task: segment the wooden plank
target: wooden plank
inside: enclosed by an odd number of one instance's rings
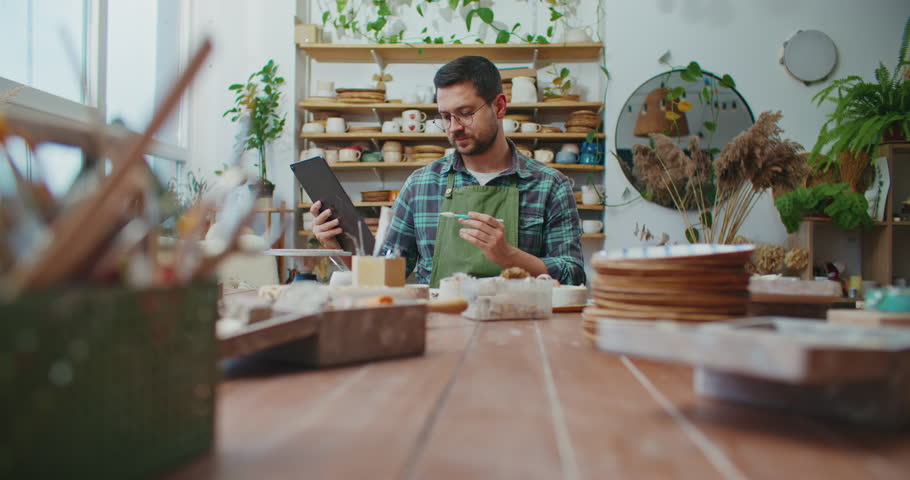
[[[666,414],[623,364],[619,357],[596,352],[590,341],[583,337],[578,315],[555,315],[552,320],[539,323],[541,335],[561,404],[578,467],[579,478],[691,478],[702,479],[723,478],[670,416]]]
[[[492,478],[551,479],[564,477],[545,388],[540,351],[535,342],[535,323],[531,321],[478,323],[476,338],[439,413],[426,444],[417,452],[414,468],[409,473],[408,478]]]
[[[352,133],[301,133],[300,138],[313,141],[340,141],[371,140],[382,141],[389,140],[412,141],[425,141],[440,142],[447,141],[447,136],[443,134],[431,133],[393,133],[371,132],[354,132]],[[567,141],[577,141],[586,139],[586,133],[525,133],[510,132],[505,134],[508,139],[522,140]],[[601,139],[606,138],[604,133],[597,133],[594,138]]]
[[[910,468],[910,437],[905,433],[875,431],[833,423],[824,423],[805,417],[786,415],[767,410],[699,398],[693,390],[691,368],[638,360],[633,363],[673,405],[689,421],[748,478],[754,480],[804,477],[833,479],[905,479]]]
[[[310,101],[302,101],[297,104],[298,108],[310,111],[336,111],[349,113],[370,114],[375,110],[385,112],[392,112],[397,113],[404,110],[413,109],[425,111],[435,111],[439,108],[436,103],[424,104],[384,103],[358,104],[351,104],[340,102]],[[583,102],[544,102],[509,104],[508,111],[525,111],[529,110],[552,111],[556,112],[579,109],[589,109],[597,111],[603,106],[602,102]]]
[[[298,44],[298,48],[314,59],[320,62],[375,62],[373,52],[386,63],[437,63],[446,62],[464,55],[481,55],[493,61],[510,63],[521,62],[530,63],[535,57],[539,62],[583,60],[597,59],[603,46],[600,42],[584,43],[532,44],[342,44]]]
[[[217,440],[214,452],[175,472],[168,479],[330,478],[400,478],[410,453],[421,440],[427,420],[438,404],[458,366],[474,331],[474,326],[446,316],[430,315],[436,323],[442,323],[447,328],[432,327],[427,334],[427,352],[422,357],[381,362],[363,366],[316,371],[265,370],[261,377],[231,380],[221,387],[217,416]]]

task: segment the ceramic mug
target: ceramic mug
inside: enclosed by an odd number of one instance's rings
[[[598,155],[595,153],[585,152],[580,155],[579,163],[586,165],[596,165],[600,163]]]
[[[555,155],[553,151],[545,149],[534,150],[534,159],[542,163],[551,163],[554,159]]]
[[[301,152],[299,160],[304,160],[315,157],[325,157],[325,150],[321,148],[310,148],[312,149],[305,150]]]
[[[326,132],[333,133],[342,133],[347,132],[348,126],[345,122],[344,118],[340,117],[331,117],[326,119]]]
[[[520,125],[520,123],[514,120],[505,118],[502,121],[503,131],[509,133],[517,131]]]
[[[423,132],[425,128],[425,124],[418,120],[405,120],[402,124],[402,132],[407,133],[416,133]]]
[[[384,121],[381,129],[382,133],[398,133],[401,131],[400,124],[396,122],[392,121]]]
[[[582,205],[596,205],[601,204],[603,190],[604,192],[603,186],[586,185],[582,185],[581,189],[582,197]]]
[[[441,119],[434,119],[426,122],[425,127],[425,133],[437,134],[446,132],[444,127]]]
[[[339,151],[337,150],[326,150],[325,154],[325,158],[328,163],[337,163],[339,160]]]
[[[536,133],[540,131],[541,125],[537,123],[529,122],[524,122],[526,123],[521,123],[520,130],[523,133]]]
[[[578,154],[573,152],[565,151],[560,151],[555,156],[555,162],[561,164],[574,164],[578,162]]]
[[[361,162],[382,162],[384,157],[382,152],[369,152],[363,154],[361,158]]]
[[[562,153],[563,152],[572,152],[577,154],[580,153],[580,149],[578,144],[574,143],[564,143],[561,148]]]
[[[358,162],[360,159],[362,154],[360,150],[356,149],[348,148],[344,148],[339,151],[339,162]]]
[[[318,122],[308,122],[303,125],[302,130],[303,133],[322,133],[326,130],[322,123]]]
[[[593,31],[590,26],[587,26],[583,28],[572,28],[567,31],[565,35],[565,43],[580,43],[591,42],[591,35],[593,35]]]
[[[402,118],[403,120],[402,125],[408,121],[418,121],[422,122],[427,120],[427,114],[419,110],[414,109],[410,110],[406,110],[402,112]]]
[[[524,156],[529,158],[533,158],[533,152],[529,151],[530,150],[518,149],[519,153]]]
[[[432,88],[428,86],[417,86],[416,92],[417,98],[419,102],[424,104],[428,104],[433,102],[434,93]]]
[[[582,226],[583,232],[587,234],[591,234],[600,233],[604,225],[602,221],[596,220],[582,220]]]
[[[383,152],[402,152],[402,144],[398,141],[391,140],[383,143],[382,148]]]
[[[401,151],[386,151],[381,154],[384,162],[394,163],[401,162],[403,158],[403,155]]]

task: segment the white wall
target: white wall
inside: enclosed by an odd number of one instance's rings
[[[818,29],[828,34],[838,46],[839,62],[834,77],[857,74],[869,77],[880,59],[893,66],[904,22],[910,14],[910,3],[905,0],[870,0],[863,2],[844,0],[661,0],[642,2],[603,0],[606,14],[602,34],[612,78],[608,89],[604,124],[611,150],[619,108],[640,84],[663,70],[656,59],[669,48],[674,64],[683,65],[695,59],[707,70],[731,74],[756,116],[764,110],[783,110],[785,135],[811,149],[826,112],[815,107],[810,99],[822,86],[807,87],[790,77],[779,63],[783,42],[799,29]],[[231,158],[237,127],[219,116],[232,104],[227,85],[239,81],[273,57],[292,86],[297,78],[301,94],[310,72],[294,70],[293,17],[296,9],[317,22],[322,10],[315,1],[271,0],[264,2],[201,0],[193,3],[195,32],[210,31],[215,41],[215,53],[192,90],[192,164],[207,174]],[[632,233],[635,223],[646,224],[657,237],[666,231],[673,241],[684,242],[682,222],[675,211],[642,201],[606,210],[607,248],[642,244]],[[290,173],[279,175],[294,158],[294,138],[299,122],[294,115],[291,88],[286,89],[289,127],[271,155],[270,174],[277,187],[276,198],[293,202],[295,185]],[[764,198],[752,213],[741,233],[756,241],[783,244],[786,233],[769,198]],[[548,17],[545,2],[532,0],[496,0],[496,18],[535,26],[529,30],[543,31]],[[439,65],[407,66],[391,66],[388,71],[396,77],[389,85],[390,98],[420,84],[430,84],[432,74]],[[333,78],[338,86],[367,83],[377,67],[370,65],[322,64],[317,78]],[[460,16],[453,24],[443,6],[432,6],[439,12],[430,23],[411,12],[405,17],[411,27],[429,23],[435,35],[461,34],[464,29]],[[611,202],[618,202],[629,185],[615,161],[608,158],[606,174],[607,191]],[[596,23],[596,0],[579,1],[580,24]],[[383,181],[366,174],[353,177],[352,191],[382,187]],[[582,83],[601,82],[602,76],[594,65],[578,66]],[[600,83],[588,92],[588,100],[599,100]],[[585,243],[588,255],[601,245],[589,241]],[[401,180],[389,175],[382,179],[391,184]]]

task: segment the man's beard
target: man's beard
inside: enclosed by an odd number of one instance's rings
[[[499,131],[498,121],[490,131],[489,136],[484,136],[482,132],[478,133],[477,136],[471,137],[473,141],[473,147],[463,150],[459,147],[451,135],[449,139],[451,144],[456,147],[456,148],[461,155],[467,155],[469,156],[480,155],[488,151],[492,146]]]

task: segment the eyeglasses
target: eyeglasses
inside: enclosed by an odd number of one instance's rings
[[[441,113],[436,118],[441,119],[445,128],[450,128],[452,120],[456,120],[461,126],[467,127],[471,125],[475,114],[488,105],[486,102],[472,112],[459,114]]]

